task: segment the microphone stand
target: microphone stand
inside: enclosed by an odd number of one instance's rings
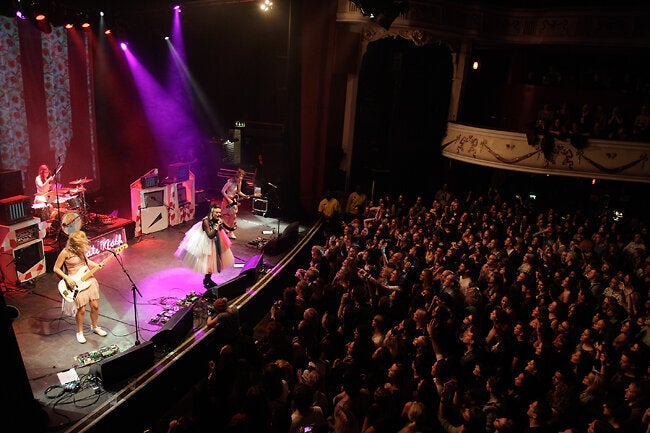
[[[274,193],[275,199],[271,198],[270,200],[274,203],[278,213],[277,218],[277,226],[276,239],[278,239],[280,235],[280,214],[281,208],[279,203],[278,194],[278,187],[275,185],[267,181],[267,185],[272,187],[274,189]]]
[[[55,177],[54,179],[55,183],[54,187],[55,191],[55,198],[56,202],[57,214],[56,218],[58,222],[57,228],[58,227],[56,235],[58,243],[58,250],[60,251],[63,249],[61,236],[60,235],[63,229],[62,222],[62,218],[60,208],[59,188],[60,178],[60,172],[63,166],[61,162],[61,155],[59,155],[57,159],[57,167],[55,171]]]
[[[141,298],[142,295],[126,269],[119,255],[114,252],[115,251],[109,250],[115,257],[117,261],[120,265],[123,271],[131,283],[131,287],[133,302],[134,309],[135,331],[135,341],[134,345],[136,346],[140,345],[139,334],[138,316],[137,311],[136,292]]]

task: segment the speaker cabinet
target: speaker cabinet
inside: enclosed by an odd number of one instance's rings
[[[277,255],[289,249],[297,241],[299,226],[299,222],[295,221],[287,226],[279,237],[266,243],[263,248],[264,253],[272,256]]]
[[[264,198],[253,198],[252,209],[253,214],[262,216],[266,216],[266,215],[268,211],[268,200]]]
[[[149,341],[136,346],[131,347],[125,351],[101,361],[91,366],[89,373],[101,378],[103,387],[109,389],[115,387],[128,378],[141,373],[154,364],[154,344]]]
[[[149,340],[154,343],[158,348],[171,349],[177,347],[193,328],[193,306],[183,308],[176,312],[164,326]]]
[[[5,225],[12,225],[22,221],[27,220],[32,218],[32,214],[30,201],[31,201],[30,197],[22,195],[18,195],[7,198],[0,199],[0,224]]]
[[[245,263],[244,267],[240,270],[240,275],[245,275],[250,278],[254,279],[257,275],[263,262],[263,254],[259,254],[252,257]]]
[[[238,276],[216,287],[214,287],[205,292],[204,297],[208,302],[214,302],[217,298],[224,297],[230,300],[242,295],[247,289],[255,283],[263,261],[263,255],[259,254],[250,258],[243,267]]]
[[[20,245],[10,251],[6,251],[0,255],[0,265],[5,281],[15,284],[26,282],[46,272],[46,263],[44,253],[43,241],[39,238]]]
[[[144,208],[163,206],[167,203],[167,195],[165,186],[158,188],[152,188],[146,189],[141,191],[141,207]]]
[[[22,172],[18,170],[0,170],[0,199],[8,198],[13,196],[24,195],[24,191],[22,177]]]
[[[168,209],[164,206],[157,206],[155,207],[148,207],[141,209],[140,221],[141,225],[141,233],[146,234],[151,233],[166,229],[169,224],[169,218]]]

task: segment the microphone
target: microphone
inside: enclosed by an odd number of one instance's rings
[[[277,186],[270,182],[267,182],[267,185],[272,187],[276,189],[278,189],[278,186]]]

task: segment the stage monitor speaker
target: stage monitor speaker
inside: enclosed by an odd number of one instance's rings
[[[19,170],[0,170],[0,199],[4,199],[10,197],[21,195],[24,195],[24,191],[22,177],[22,172]]]
[[[141,230],[144,235],[166,229],[169,224],[169,216],[168,209],[164,206],[157,206],[155,207],[148,207],[141,209]]]
[[[216,287],[214,287],[205,292],[204,297],[208,302],[212,303],[218,298],[225,297],[229,300],[236,298],[243,294],[247,289],[255,283],[263,262],[263,254],[253,256],[249,259],[241,270],[238,276]]]
[[[148,341],[130,348],[125,351],[112,356],[91,366],[89,373],[102,378],[102,384],[104,388],[113,388],[130,377],[139,374],[154,364],[154,343]]]
[[[263,254],[259,254],[252,257],[246,262],[244,266],[241,270],[239,275],[243,275],[254,279],[259,272],[263,261]]]
[[[271,240],[264,245],[263,250],[265,254],[272,255],[276,255],[281,253],[287,250],[297,241],[299,228],[299,222],[295,221],[287,226],[279,237]]]
[[[177,347],[193,328],[193,306],[185,307],[176,312],[158,332],[149,340],[154,343],[158,348],[171,349]]]

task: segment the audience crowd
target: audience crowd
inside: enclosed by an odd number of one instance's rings
[[[636,113],[624,113],[620,106],[615,106],[608,109],[600,105],[594,107],[584,103],[579,111],[575,111],[566,102],[557,107],[547,103],[538,111],[535,126],[538,134],[548,133],[558,139],[570,141],[579,145],[585,146],[588,139],[601,139],[639,141],[645,142],[650,141],[650,131],[648,127],[650,123],[650,114],[646,105],[642,105]]]
[[[194,389],[191,413],[170,427],[170,431],[365,433],[466,432],[507,433],[530,432],[614,432],[645,433],[649,431],[648,384],[650,262],[647,227],[643,221],[631,218],[614,221],[606,211],[541,209],[517,197],[509,201],[493,188],[483,193],[456,194],[445,186],[429,201],[422,197],[390,196],[331,215],[320,242],[311,248],[311,260],[295,271],[295,284],[286,287],[264,321],[264,334],[256,338],[249,327],[219,333],[219,345],[206,366],[206,378]]]

